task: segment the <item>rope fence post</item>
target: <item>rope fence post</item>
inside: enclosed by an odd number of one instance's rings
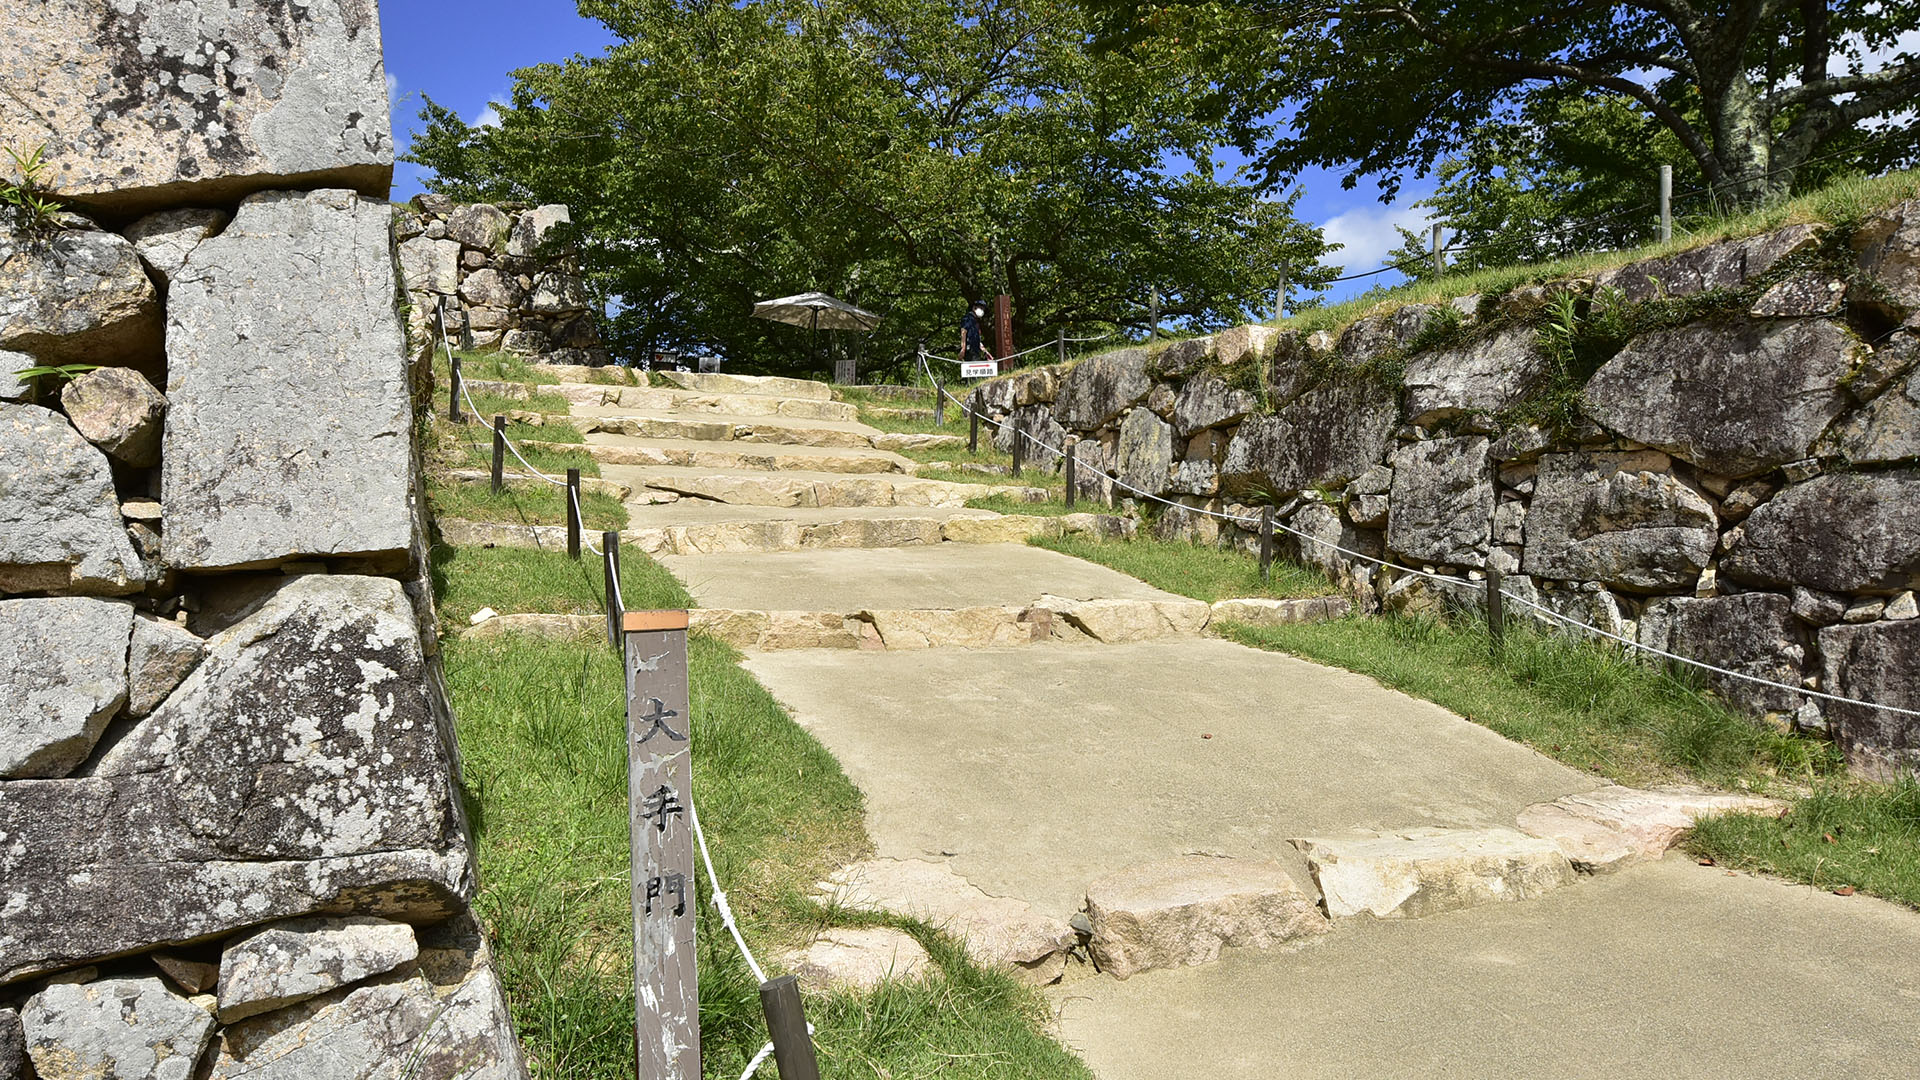
[[[1285,319],[1286,302],[1290,265],[1287,261],[1282,261],[1279,266],[1278,280],[1275,294],[1274,321],[1279,322]]]
[[[1077,441],[1068,443],[1065,451],[1064,460],[1065,494],[1065,506],[1070,510],[1074,508],[1076,501],[1077,473]]]
[[[1673,170],[1672,165],[1660,165],[1659,180],[1659,238],[1662,243],[1670,242],[1672,225],[1671,210]]]
[[[568,468],[566,472],[567,526],[567,542],[569,558],[576,560],[580,559],[582,524],[579,501],[580,479],[579,468]]]
[[[465,420],[461,404],[463,385],[462,362],[458,356],[450,356],[450,380],[449,384],[450,396],[448,417],[450,422],[457,424],[463,424]]]
[[[1271,566],[1273,554],[1274,534],[1273,522],[1274,512],[1272,505],[1262,506],[1259,537],[1259,572],[1261,583],[1266,585],[1271,583]]]
[[[1011,429],[1011,454],[1012,460],[1011,475],[1016,478],[1021,476],[1023,461],[1023,432],[1016,427]]]
[[[504,415],[496,414],[493,419],[492,430],[491,489],[494,494],[500,494],[504,488],[504,463],[506,443],[505,429],[506,419]]]
[[[972,407],[967,405],[966,409],[969,419],[968,454],[977,454],[978,448],[979,417]]]
[[[621,647],[621,626],[623,602],[618,583],[620,575],[619,546],[619,533],[615,529],[602,532],[603,569],[605,576],[605,604],[610,645],[617,650]]]
[[[1065,327],[1063,326],[1056,329],[1056,351],[1057,363],[1064,364],[1067,358],[1066,348],[1067,342]]]
[[[1505,623],[1504,594],[1502,589],[1503,573],[1489,565],[1486,571],[1486,610],[1489,627],[1491,652],[1496,661],[1503,651]]]
[[[772,1042],[774,1058],[780,1080],[819,1080],[820,1074],[814,1047],[809,1033],[796,975],[784,975],[763,983],[760,988],[760,998]]]
[[[1442,227],[1438,222],[1431,225],[1430,243],[1432,263],[1436,276],[1444,275],[1445,271],[1444,254],[1442,247]]]
[[[1148,307],[1149,329],[1149,341],[1155,340],[1159,336],[1161,299],[1160,291],[1157,286],[1150,286]]]

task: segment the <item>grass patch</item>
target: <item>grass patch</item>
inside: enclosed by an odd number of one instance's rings
[[[1286,652],[1371,676],[1383,684],[1440,705],[1567,764],[1632,785],[1685,782],[1794,794],[1840,767],[1830,743],[1772,732],[1730,711],[1681,677],[1638,662],[1613,647],[1510,627],[1500,660],[1493,659],[1486,624],[1464,620],[1452,623],[1413,617],[1356,617],[1323,623],[1259,628],[1226,623],[1218,631],[1244,645]]]
[[[493,522],[558,525],[566,522],[565,491],[561,487],[541,482],[518,487],[509,486],[496,495],[488,485],[452,482],[429,475],[426,487],[430,509],[434,516]],[[589,531],[623,530],[628,524],[628,510],[619,500],[608,494],[584,490],[579,494],[583,523]]]
[[[509,424],[507,434],[530,464],[547,474],[562,477],[567,468],[578,468],[583,476],[600,476],[599,464],[584,447],[578,450],[554,450],[547,447],[532,445],[547,428]],[[446,459],[456,467],[490,469],[492,460],[492,444],[490,436],[477,429],[473,432],[455,434],[449,443]],[[503,464],[508,471],[525,471],[509,450]],[[570,442],[575,440],[554,440]]]
[[[564,415],[570,413],[570,404],[564,396],[550,391],[530,391],[526,399],[511,397],[468,385],[463,396],[462,407],[478,416],[482,425],[490,425],[492,416],[518,412],[534,412]],[[449,385],[447,393],[452,392]]]
[[[1743,814],[1722,816],[1703,820],[1686,843],[1689,850],[1729,867],[1774,874],[1822,889],[1851,888],[1920,909],[1920,782],[1909,776],[1888,786],[1834,781],[1795,803],[1784,819],[1773,819]]]
[[[473,379],[505,381],[544,385],[557,385],[560,381],[551,374],[537,371],[532,363],[523,357],[504,352],[455,349],[453,354],[461,360],[463,377]],[[444,350],[436,353],[436,373],[443,386],[449,373]]]
[[[967,508],[987,510],[1010,515],[1049,516],[1062,516],[1074,513],[1110,513],[1103,504],[1082,500],[1070,509],[1065,504],[1063,498],[1053,498],[1040,502],[1029,502],[997,494],[968,499],[964,504]]]
[[[476,905],[490,931],[503,984],[536,1077],[605,1080],[632,1077],[632,996],[623,685],[619,661],[611,649],[508,635],[485,640],[449,639],[443,646],[481,872]],[[719,871],[746,936],[763,961],[829,922],[871,923],[882,920],[823,911],[804,898],[815,880],[867,850],[860,796],[828,751],[791,720],[724,644],[696,634],[689,643],[696,754],[693,788]],[[902,924],[926,944],[943,974],[926,986],[892,986],[866,996],[840,994],[808,1001],[824,1071],[830,1076],[1089,1077],[1085,1067],[1043,1033],[1047,1010],[1038,993],[968,963],[951,943],[922,926]],[[449,618],[479,606],[592,609],[600,589],[560,553],[440,548],[435,551],[435,584]],[[702,903],[698,928],[704,1068],[707,1077],[735,1077],[766,1038],[755,985],[709,907]],[[631,608],[684,606],[689,599],[672,577],[638,553],[629,553],[622,585]]]
[[[1138,538],[1126,541],[1101,541],[1075,536],[1030,538],[1028,543],[1110,567],[1163,590],[1211,603],[1223,599],[1261,597],[1288,599],[1325,595],[1334,590],[1322,574],[1278,558],[1271,565],[1271,582],[1264,584],[1259,580],[1258,559],[1235,549],[1206,546],[1186,542]]]

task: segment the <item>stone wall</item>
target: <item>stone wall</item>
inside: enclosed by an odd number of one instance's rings
[[[1319,540],[1456,579],[1458,588],[1376,568],[1311,541],[1282,535],[1282,548],[1340,580],[1366,609],[1434,612],[1481,605],[1487,568],[1505,573],[1507,590],[1595,626],[1749,675],[1909,709],[1920,706],[1920,365],[1920,200],[1882,211],[1854,230],[1804,225],[1613,269],[1592,280],[1561,280],[1435,305],[1383,306],[1338,331],[1298,332],[1253,325],[1156,349],[1135,348],[1003,378],[976,388],[971,399],[983,412],[1055,445],[1077,439],[1083,491],[1106,498],[1110,474],[1180,505],[1159,510],[1160,534],[1252,546],[1253,536],[1196,510],[1255,517],[1269,503],[1286,526]],[[1858,771],[1878,778],[1920,767],[1920,721],[1717,676],[1708,681],[1732,704],[1783,725],[1831,732]]]
[[[530,207],[512,204],[456,204],[443,195],[421,194],[395,213],[393,228],[409,303],[409,330],[415,345],[437,339],[436,299],[445,298],[448,333],[462,348],[505,351],[544,363],[602,366],[609,361],[570,247],[555,227],[571,224],[569,208],[561,203]]]
[[[74,208],[56,222],[0,222],[0,642],[0,1077],[524,1077],[526,1071],[471,903],[475,874],[427,584],[413,417],[386,190],[393,160],[376,12],[367,0],[233,6],[221,0],[0,0],[10,40],[29,45],[0,59],[0,141],[24,151],[46,143],[49,194]],[[14,377],[22,367],[95,364],[79,377]]]

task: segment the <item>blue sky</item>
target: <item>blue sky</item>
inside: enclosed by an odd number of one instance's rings
[[[469,0],[456,6],[436,0],[385,0],[380,9],[396,141],[404,150],[415,127],[423,93],[457,112],[470,123],[483,121],[490,101],[508,97],[513,69],[583,53],[597,54],[614,40],[600,23],[580,17],[572,0]],[[1323,227],[1329,240],[1347,245],[1335,255],[1350,273],[1377,267],[1382,256],[1398,244],[1395,223],[1424,231],[1424,216],[1406,206],[1432,188],[1430,182],[1408,182],[1394,207],[1382,206],[1370,181],[1350,191],[1341,190],[1337,174],[1315,171],[1299,177],[1304,193],[1297,210],[1301,217]],[[404,199],[422,190],[420,168],[403,162],[395,168],[394,197]],[[1339,301],[1377,283],[1392,285],[1403,279],[1391,271],[1378,277],[1335,287],[1327,297]]]

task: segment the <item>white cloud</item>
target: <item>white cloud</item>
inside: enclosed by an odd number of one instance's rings
[[[501,118],[495,103],[490,101],[469,125],[473,127],[498,127],[501,123]]]
[[[1340,248],[1324,257],[1324,261],[1343,265],[1347,274],[1377,269],[1388,254],[1402,242],[1396,227],[1405,228],[1423,235],[1430,226],[1427,209],[1403,205],[1393,206],[1365,206],[1346,211],[1326,221],[1321,228],[1328,244],[1340,244]]]

